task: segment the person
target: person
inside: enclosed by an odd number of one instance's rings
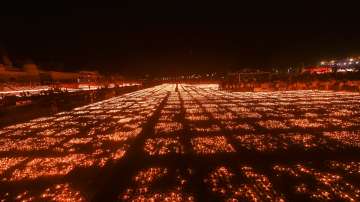
[[[51,112],[55,114],[56,112],[57,114],[58,109],[57,104],[55,99],[53,99],[49,102],[52,102],[50,104]]]

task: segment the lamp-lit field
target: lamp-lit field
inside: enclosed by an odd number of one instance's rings
[[[360,97],[359,93],[316,91],[297,91],[253,93],[232,93],[217,90],[216,85],[184,85],[166,84],[131,93],[69,111],[0,129],[0,201],[261,201],[360,201]]]

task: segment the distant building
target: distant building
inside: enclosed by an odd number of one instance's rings
[[[228,80],[235,82],[238,82],[252,80],[265,80],[269,79],[272,74],[271,72],[267,72],[258,70],[247,70],[245,71],[241,71],[228,73]]]
[[[331,73],[332,71],[332,67],[328,66],[307,66],[309,67],[305,67],[302,69],[302,73],[317,74],[322,74]]]
[[[96,71],[80,71],[79,74],[79,81],[82,82],[88,82],[99,81],[101,79],[101,75]]]
[[[333,72],[338,72],[342,73],[351,72],[356,72],[360,70],[360,57],[350,57],[345,59],[326,61],[321,61],[320,64],[321,67],[327,66],[327,67],[329,66],[333,68]]]
[[[24,64],[22,68],[18,68],[14,67],[11,61],[4,50],[0,50],[0,83],[4,83],[8,82],[15,83],[40,83],[44,84],[59,83],[69,83],[90,82],[94,82],[99,81],[101,77],[99,73],[95,71],[66,72],[60,71],[48,71],[40,70],[37,65],[30,61]]]
[[[35,82],[48,84],[53,83],[68,83],[91,82],[96,82],[100,80],[101,76],[98,72],[94,71],[67,72],[59,71],[46,71],[40,70],[36,64],[26,64],[21,68],[10,67],[3,65],[5,64],[0,64],[0,82],[9,82],[24,83]]]
[[[5,66],[4,64],[0,64],[0,82],[38,82],[40,81],[39,72],[36,65],[34,66],[27,66],[24,68],[23,69]]]

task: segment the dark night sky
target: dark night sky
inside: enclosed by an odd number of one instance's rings
[[[145,4],[135,1],[103,7],[99,5],[67,5],[53,1],[48,5],[41,4],[17,5],[9,5],[0,18],[0,46],[4,47],[12,58],[19,62],[28,57],[45,67],[68,70],[89,69],[97,69],[103,72],[116,72],[127,74],[152,73],[152,74],[189,72],[220,71],[229,69],[267,67],[285,67],[292,65],[310,64],[328,58],[360,54],[360,28],[358,12],[350,5],[301,5],[291,2],[287,5],[272,3],[265,6],[260,0],[253,5],[209,3],[175,3],[171,0],[166,3],[149,3]]]

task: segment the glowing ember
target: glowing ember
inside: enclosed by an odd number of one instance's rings
[[[233,152],[235,151],[233,147],[229,144],[228,144],[226,139],[222,136],[217,136],[213,137],[203,137],[193,138],[191,142],[192,142],[193,148],[197,154],[211,154],[225,152]]]

